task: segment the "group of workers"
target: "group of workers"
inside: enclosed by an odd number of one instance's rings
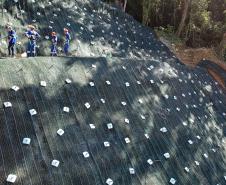
[[[51,48],[51,56],[57,56],[57,45],[58,39],[57,34],[56,32],[52,32],[51,35],[51,40],[52,44],[50,50]],[[69,52],[69,46],[71,38],[70,34],[68,29],[64,28],[64,36],[65,34],[64,38],[65,37],[64,41],[65,39],[64,44],[64,52],[67,56]]]
[[[39,33],[36,30],[35,26],[29,24],[28,29],[25,33],[25,35],[28,39],[28,43],[26,53],[27,53],[27,57],[34,57],[36,56],[37,40],[41,37]],[[12,27],[11,25],[7,24],[6,27],[8,34],[7,36],[8,40],[8,54],[10,57],[14,57],[15,55],[15,46],[17,42],[17,36],[16,32]],[[53,56],[57,56],[58,52],[57,46],[58,44],[58,37],[56,32],[51,32],[51,40],[50,55]],[[68,56],[71,37],[68,29],[64,28],[64,45],[63,49],[66,56],[67,54]]]

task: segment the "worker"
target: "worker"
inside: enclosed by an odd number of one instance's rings
[[[15,57],[15,50],[16,38],[16,34],[15,30],[13,30],[11,25],[9,24],[7,24],[6,27],[8,34],[7,39],[8,37],[8,56]]]
[[[57,56],[57,46],[58,38],[56,32],[52,32],[51,35],[52,39],[51,37],[52,44],[51,47],[51,56]]]
[[[40,36],[36,30],[35,31],[35,26],[31,25],[30,26],[29,24],[28,29],[25,33],[26,36],[29,40],[27,48],[27,57],[35,57],[36,53],[36,49],[37,47],[36,43],[38,38],[40,38]]]
[[[69,46],[71,38],[70,34],[68,29],[64,28],[65,39],[64,48],[64,52],[67,56],[69,52]]]

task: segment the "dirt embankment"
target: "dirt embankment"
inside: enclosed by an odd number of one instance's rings
[[[215,65],[219,66],[221,70],[221,72],[215,68],[213,68],[213,65],[205,65],[205,67],[212,77],[222,86],[225,91],[226,89],[226,80],[224,75],[222,75],[222,71],[226,73],[226,63],[220,60],[217,56],[213,49],[203,48],[199,48],[195,49],[191,48],[187,48],[179,46],[176,46],[172,48],[174,53],[175,53],[180,60],[185,64],[191,67],[195,67],[200,64],[203,60],[208,60],[212,62]]]

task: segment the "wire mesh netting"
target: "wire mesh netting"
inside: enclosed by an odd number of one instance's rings
[[[0,100],[2,107],[0,111],[0,184],[7,184],[6,180],[9,174],[16,174],[16,184],[25,185],[92,185],[109,184],[128,185],[137,184],[150,185],[167,184],[200,185],[225,184],[225,144],[226,98],[218,83],[214,81],[201,66],[191,70],[185,66],[159,41],[151,30],[140,25],[129,16],[99,1],[50,1],[19,1],[15,4],[18,11],[18,17],[12,21],[16,27],[22,44],[27,42],[23,37],[23,24],[32,22],[38,25],[42,38],[39,42],[39,55],[49,54],[49,42],[46,36],[54,29],[59,35],[64,27],[69,27],[74,40],[71,44],[71,53],[78,57],[40,57],[29,59],[3,59],[0,63]],[[6,22],[14,12],[5,1],[2,23]],[[23,144],[23,138],[30,138],[31,142],[27,145]],[[59,161],[59,165],[51,165],[53,160]],[[10,89],[14,86],[18,86],[20,90]],[[63,130],[63,136],[58,133],[59,129]],[[40,85],[41,81],[45,81],[47,85]],[[6,106],[5,102],[10,102],[12,106]],[[33,109],[34,116],[29,113]]]
[[[108,60],[104,58],[83,58],[40,58],[21,60],[9,60],[1,62],[1,87],[0,96],[1,104],[11,101],[12,107],[1,108],[1,182],[4,183],[8,174],[17,174],[17,184],[105,184],[106,179],[111,178],[115,184],[168,184],[171,178],[175,179],[178,184],[205,184],[224,183],[224,147],[225,95],[219,87],[204,70],[200,69],[193,71],[180,64],[148,60],[137,60],[113,58]],[[23,145],[22,140],[27,137],[32,139],[30,145]],[[54,158],[60,162],[58,168],[51,166],[51,162]],[[37,114],[33,116],[28,112],[32,109],[36,109]],[[15,84],[20,88],[17,92],[10,88]],[[59,129],[63,129],[64,133],[61,137],[56,133]],[[46,88],[40,85],[41,80],[46,82]],[[85,158],[82,152],[88,152],[89,157]],[[68,107],[70,112],[64,112],[63,107]],[[113,128],[108,130],[108,123],[112,123]],[[71,80],[70,84],[64,83],[67,78]],[[85,107],[87,102],[91,107]],[[188,173],[184,168],[188,167]],[[149,158],[152,162],[148,163]],[[109,86],[106,81],[110,82]]]

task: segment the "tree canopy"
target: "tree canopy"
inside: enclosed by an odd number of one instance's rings
[[[208,47],[215,46],[220,43],[223,35],[226,31],[226,0],[139,0],[141,1],[133,0],[106,0],[109,2],[115,3],[119,3],[125,7],[126,12],[130,14],[139,21],[148,26],[155,28],[162,28],[167,31],[171,31],[184,40],[188,46],[197,47],[207,46]]]

